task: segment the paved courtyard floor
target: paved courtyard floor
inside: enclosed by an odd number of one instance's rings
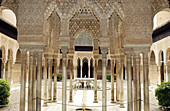
[[[76,111],[77,108],[81,108],[83,107],[88,108],[93,110],[91,111],[102,111],[102,90],[98,90],[98,103],[93,103],[94,95],[94,94],[93,90],[73,90],[73,102],[71,103],[68,102],[67,105],[67,111]],[[20,92],[20,84],[18,83],[16,83],[11,86],[11,94],[9,100],[9,105],[8,105],[4,107],[0,108],[0,111],[19,111]],[[109,82],[107,82],[107,98],[108,102],[107,103],[108,107],[108,111],[127,111],[127,85],[125,80],[124,82],[124,104],[125,108],[119,108],[119,104],[113,103],[115,104],[110,103],[111,93],[111,83]],[[42,111],[62,111],[62,105],[61,107],[62,99],[62,82],[58,82],[57,85],[57,102],[53,103],[48,103],[48,106],[46,107],[42,107]],[[150,111],[161,111],[158,109],[159,107],[157,104],[158,101],[156,99],[154,93],[155,95],[155,89],[157,86],[152,84],[149,86],[150,100]],[[67,85],[68,86],[67,91],[67,99],[69,99],[69,79]],[[43,99],[43,93],[44,85],[42,88],[42,97]],[[142,101],[143,99],[143,90],[142,91]],[[103,84],[100,84],[100,88],[101,86]],[[42,99],[42,104],[43,104],[43,100]],[[26,97],[28,94],[27,92]],[[28,101],[28,99],[25,100]],[[28,86],[27,89],[28,91]],[[115,92],[116,94],[116,89]],[[142,103],[143,105],[143,100]],[[27,106],[26,108],[27,111]],[[143,106],[142,109],[143,111]],[[143,89],[143,87],[141,88]],[[27,103],[25,104],[27,105]],[[43,83],[42,84],[43,86]]]

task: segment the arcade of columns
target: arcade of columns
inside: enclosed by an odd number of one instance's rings
[[[124,107],[123,102],[123,64],[125,64],[127,77],[127,111],[139,111],[139,100],[141,100],[141,90],[140,67],[141,60],[143,63],[143,67],[144,107],[144,111],[149,111],[149,94],[148,71],[148,55],[151,43],[152,29],[152,19],[155,13],[159,10],[168,7],[166,1],[156,1],[140,0],[136,3],[130,0],[112,1],[80,0],[58,1],[46,0],[32,1],[26,0],[20,1],[14,0],[12,1],[6,1],[2,2],[2,6],[10,7],[16,13],[18,25],[18,41],[20,45],[21,55],[21,78],[20,101],[20,111],[25,111],[26,101],[26,82],[27,52],[29,52],[29,66],[28,89],[28,111],[35,110],[35,98],[38,97],[38,111],[41,111],[41,99],[44,99],[44,106],[47,106],[48,102],[57,101],[56,89],[57,83],[56,77],[58,62],[58,58],[61,48],[62,56],[62,65],[63,70],[62,81],[62,111],[66,111],[67,93],[66,94],[67,79],[66,68],[68,59],[70,59],[70,83],[72,85],[73,72],[74,42],[76,34],[82,31],[90,33],[93,37],[94,71],[95,86],[94,91],[94,103],[98,102],[97,97],[97,64],[99,53],[98,45],[100,46],[102,54],[102,111],[106,111],[107,109],[106,71],[106,66],[107,54],[112,58],[111,64],[112,68],[111,103],[115,102],[120,103],[120,107]],[[41,98],[42,74],[42,60],[44,60],[43,74],[44,82],[44,98]],[[114,98],[114,64],[116,64],[116,87],[116,98]],[[54,83],[53,98],[52,95],[52,64],[54,62]],[[69,101],[72,102],[72,88],[70,84],[70,95]],[[47,80],[47,67],[49,76]],[[132,71],[133,73],[133,82],[132,80]],[[134,84],[132,89],[132,82]],[[159,4],[163,4],[160,7]],[[132,69],[132,64],[133,66],[133,72]]]

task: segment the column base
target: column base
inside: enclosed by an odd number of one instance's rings
[[[52,103],[52,100],[50,99],[49,98],[48,103]]]
[[[52,102],[57,102],[56,98],[55,100],[54,98]]]
[[[116,103],[116,101],[112,101],[109,103]]]
[[[74,101],[70,100],[69,99],[69,103],[72,103]]]
[[[43,107],[47,107],[47,103],[48,102],[44,101]]]
[[[124,104],[122,103],[121,102],[119,107],[121,108],[125,108]]]
[[[98,101],[96,100],[94,100],[93,103],[98,103]]]
[[[119,104],[120,104],[120,100],[117,100],[116,103]]]

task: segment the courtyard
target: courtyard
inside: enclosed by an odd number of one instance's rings
[[[78,90],[76,89],[73,90],[73,101],[72,103],[68,102],[69,94],[69,80],[67,80],[67,111],[76,111],[76,109],[83,108],[93,109],[91,110],[94,111],[102,111],[102,90],[98,90],[97,99],[98,99],[98,103],[93,103],[94,93],[94,91],[93,90],[83,89]],[[19,83],[15,83],[12,87],[11,85],[11,94],[9,100],[9,105],[8,105],[4,107],[0,108],[0,111],[19,111],[20,91],[20,85]],[[107,82],[107,99],[108,111],[126,111],[127,109],[127,83],[125,79],[124,84],[124,104],[125,108],[119,108],[120,105],[116,103],[110,103],[111,93],[111,82]],[[42,111],[62,111],[62,82],[60,81],[58,82],[57,83],[57,102],[48,103],[48,105],[49,106],[45,107],[42,106]],[[152,83],[149,87],[149,91],[150,99],[149,97],[150,103],[150,111],[160,111],[159,108],[157,101],[155,97],[155,89],[157,86],[153,84]],[[43,96],[43,95],[44,83],[42,83],[42,98]],[[26,110],[28,110],[28,103],[27,105],[28,98],[26,101]],[[142,85],[144,84],[141,84],[141,88],[143,89]],[[26,87],[26,90],[28,90],[28,87]],[[142,89],[142,94],[140,95],[143,95],[143,91]],[[116,86],[116,81],[115,83],[115,88]],[[43,99],[42,101],[42,105],[43,105]],[[102,82],[100,79],[99,82]],[[102,87],[101,85],[100,83],[100,87]],[[116,93],[115,91],[115,95],[116,97]],[[142,100],[141,103],[143,104]],[[26,96],[28,96],[27,93]],[[143,107],[142,110],[143,111]]]

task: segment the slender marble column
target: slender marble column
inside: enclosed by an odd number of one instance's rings
[[[6,74],[7,72],[6,78],[7,76],[7,80],[9,83],[10,85],[10,75],[11,77],[10,73],[11,75],[10,70],[11,66],[10,68],[11,62],[10,58],[8,61],[8,62],[7,66],[8,64],[7,68],[8,66],[7,70]]]
[[[167,71],[168,77],[168,81],[170,81],[170,62],[168,60],[167,67]]]
[[[74,78],[77,78],[77,66],[74,66]]]
[[[140,106],[139,105],[139,100],[141,100],[141,83],[140,78],[141,80],[140,75],[140,53],[135,53],[135,59],[136,63],[135,70],[136,77],[137,89],[137,100],[138,100],[136,105],[137,107],[137,111],[139,110],[139,107],[141,108],[141,103]],[[140,109],[140,110],[141,110],[142,109]]]
[[[37,53],[38,52],[34,51],[33,56],[33,68],[34,66],[33,73],[34,71],[33,76],[33,81],[32,86],[33,84],[32,88],[33,86],[33,111],[36,111],[36,98],[35,100],[36,96],[36,82],[37,68]]]
[[[81,64],[80,69],[81,67],[80,72],[81,77],[80,75],[81,79],[83,74],[82,70],[82,66],[83,68],[82,63],[83,65],[82,60],[80,60],[80,66]]]
[[[88,78],[90,78],[90,61],[88,61]]]
[[[165,79],[166,77],[165,81],[168,82],[168,67],[166,62],[165,69]]]
[[[48,62],[48,101],[49,103],[52,102],[52,59],[49,59]]]
[[[8,80],[8,64],[9,64],[7,60],[5,68],[5,79]]]
[[[111,72],[112,70],[111,75],[112,73],[111,78],[111,103],[115,103],[114,98],[114,60],[112,60],[111,63]]]
[[[101,47],[102,55],[102,111],[107,111],[107,89],[106,86],[107,88],[106,75],[106,61],[107,51],[107,47]]]
[[[73,58],[71,58],[70,61],[70,95],[69,102],[73,102],[72,97],[72,84],[73,72]]]
[[[68,47],[66,46],[62,46],[61,49],[62,53],[63,65],[63,69],[62,84],[62,111],[66,111],[66,107],[67,108],[66,106],[67,94],[67,78],[66,67],[66,63],[67,57]]]
[[[9,61],[9,69],[8,69],[10,77],[9,78],[9,82],[11,86],[13,83],[13,79],[12,81],[13,75],[13,60],[11,58]]]
[[[158,70],[158,83],[160,86],[161,82],[161,66],[159,65],[157,66]]]
[[[37,53],[37,82],[36,95],[38,98],[38,111],[41,111],[41,98],[42,100],[41,95],[41,89],[42,75],[42,53],[43,52],[39,51]]]
[[[133,97],[134,105],[133,103],[134,107],[134,111],[138,111],[136,110],[140,108],[138,108],[137,99],[137,82],[136,69],[136,62],[135,58],[136,58],[134,54],[133,57]]]
[[[53,96],[53,102],[56,102],[57,100],[57,59],[55,59],[54,62],[54,83]]]
[[[120,103],[120,85],[121,79],[120,75],[121,71],[121,66],[119,58],[117,61],[116,59],[116,99],[117,101],[115,102]]]
[[[32,111],[33,109],[33,87],[31,86],[33,86],[32,82],[33,84],[33,72],[34,74],[33,68],[34,70],[33,61],[33,51],[30,51],[29,54],[29,73],[28,84],[29,82],[28,89],[28,111]]]
[[[94,99],[93,103],[98,103],[97,98],[97,56],[95,59],[94,73]]]
[[[26,89],[25,89],[26,75],[26,50],[21,50],[21,76],[20,83],[21,81],[20,95],[20,111],[25,111],[25,93]]]
[[[5,68],[6,64],[3,60],[2,63],[2,67],[1,65],[2,71],[2,78],[5,79]]]
[[[148,60],[148,53],[143,53],[143,85],[144,89],[143,87],[144,91],[144,111],[150,111],[149,100],[149,76],[148,78],[149,74],[149,70],[148,67],[149,69]]]
[[[120,81],[121,85],[120,96],[120,108],[125,108],[124,103],[124,90],[123,85],[124,87],[123,82],[123,60],[121,60],[121,69],[120,73],[121,83]]]
[[[127,59],[127,100],[128,104],[127,107],[127,111],[133,111],[132,95],[132,75],[131,70],[132,64],[131,53],[126,53]]]
[[[47,63],[48,65],[47,61],[49,61],[45,58],[44,72],[44,102],[43,106],[46,107],[47,107]]]

